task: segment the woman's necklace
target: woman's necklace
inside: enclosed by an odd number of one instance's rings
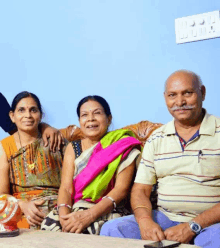
[[[36,162],[37,162],[37,159],[38,147],[36,148],[36,152],[34,157],[32,161],[34,162],[30,164],[27,163],[26,157],[24,153],[25,153],[25,147],[22,146],[20,135],[18,130],[18,133],[21,149],[22,147],[23,159],[25,163],[29,168],[30,170],[34,170]],[[38,136],[39,138],[39,133]]]

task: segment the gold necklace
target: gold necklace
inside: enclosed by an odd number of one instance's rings
[[[22,146],[20,135],[18,130],[18,133],[21,149],[22,147],[23,159],[25,163],[29,168],[30,170],[34,170],[37,159],[38,146],[36,149],[36,152],[33,160],[34,162],[30,164],[28,164],[26,158],[24,154],[25,150],[25,147]],[[39,133],[38,136],[39,138]]]

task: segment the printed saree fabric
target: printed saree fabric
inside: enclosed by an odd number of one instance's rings
[[[1,143],[5,152],[7,156],[10,168],[9,174],[10,180],[10,193],[18,199],[31,200],[44,199],[45,203],[39,208],[46,214],[56,205],[58,192],[61,180],[61,171],[63,155],[63,152],[58,151],[54,153],[49,151],[49,146],[44,148],[42,138],[39,138],[34,142],[18,150],[13,135],[2,140]],[[26,222],[23,227],[28,227]]]
[[[138,149],[136,149],[130,154],[133,148],[139,148],[141,143],[133,137],[134,135],[131,131],[122,129],[110,132],[101,139],[102,140],[89,149],[82,153],[80,157],[75,160],[75,173],[73,183],[74,192],[73,195],[74,203],[82,199],[87,201],[96,203],[101,200],[102,196],[106,195],[114,186],[115,175],[121,162],[125,169],[125,161],[129,162],[127,166],[133,161],[140,152]],[[130,158],[133,157],[133,160]]]
[[[117,175],[132,163],[140,153],[140,142],[133,137],[133,132],[126,130],[117,130],[107,134],[102,140],[90,148],[81,153],[81,155],[75,159],[75,169],[73,181],[74,192],[72,196],[74,203],[72,207],[72,212],[83,211],[92,207],[105,195],[114,187],[115,179]],[[128,207],[126,207],[126,198],[113,210],[109,213],[104,215],[99,218],[84,230],[83,233],[88,234],[94,234],[98,235],[103,224],[109,220],[131,214]],[[57,210],[55,207],[47,216],[41,225],[41,230],[56,231],[61,231],[61,226],[59,220],[59,215]]]
[[[15,141],[13,135],[8,137],[1,141],[3,148],[6,153],[10,167],[10,187],[11,193],[15,196],[20,199],[27,199],[57,194],[60,185],[61,177],[62,155],[59,151],[54,153],[50,152],[49,147],[43,147],[43,140],[40,138],[34,142],[18,150],[16,146]]]

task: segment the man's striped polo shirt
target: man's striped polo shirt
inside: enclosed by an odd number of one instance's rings
[[[174,120],[154,131],[146,143],[143,152],[141,161],[139,165],[135,181],[137,183],[154,185],[158,180],[158,208],[173,221],[186,222],[190,220],[202,212],[212,207],[216,204],[220,202],[220,118],[210,115],[206,113],[201,124],[198,135],[187,143],[183,150],[179,138],[177,135],[174,124]]]

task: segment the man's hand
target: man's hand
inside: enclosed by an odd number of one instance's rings
[[[62,143],[63,144],[64,144],[64,140],[63,136],[60,131],[44,123],[41,123],[40,129],[41,127],[42,137],[44,142],[44,146],[48,146],[48,138],[50,138],[50,151],[51,149],[54,153],[56,150],[57,147],[59,151]]]
[[[171,227],[167,229],[166,229],[164,233],[167,240],[176,241],[183,243],[189,243],[195,235],[195,233],[190,229],[189,224],[190,223],[181,223],[181,224]]]
[[[145,218],[140,218],[140,220],[138,221],[141,234],[141,236],[143,240],[147,240],[160,241],[165,239],[165,235],[164,235],[163,231],[160,226],[151,219]]]
[[[63,232],[78,233],[80,233],[94,221],[93,218],[92,214],[90,210],[85,210],[83,211],[73,212],[64,216],[60,216],[61,221],[62,229]]]

